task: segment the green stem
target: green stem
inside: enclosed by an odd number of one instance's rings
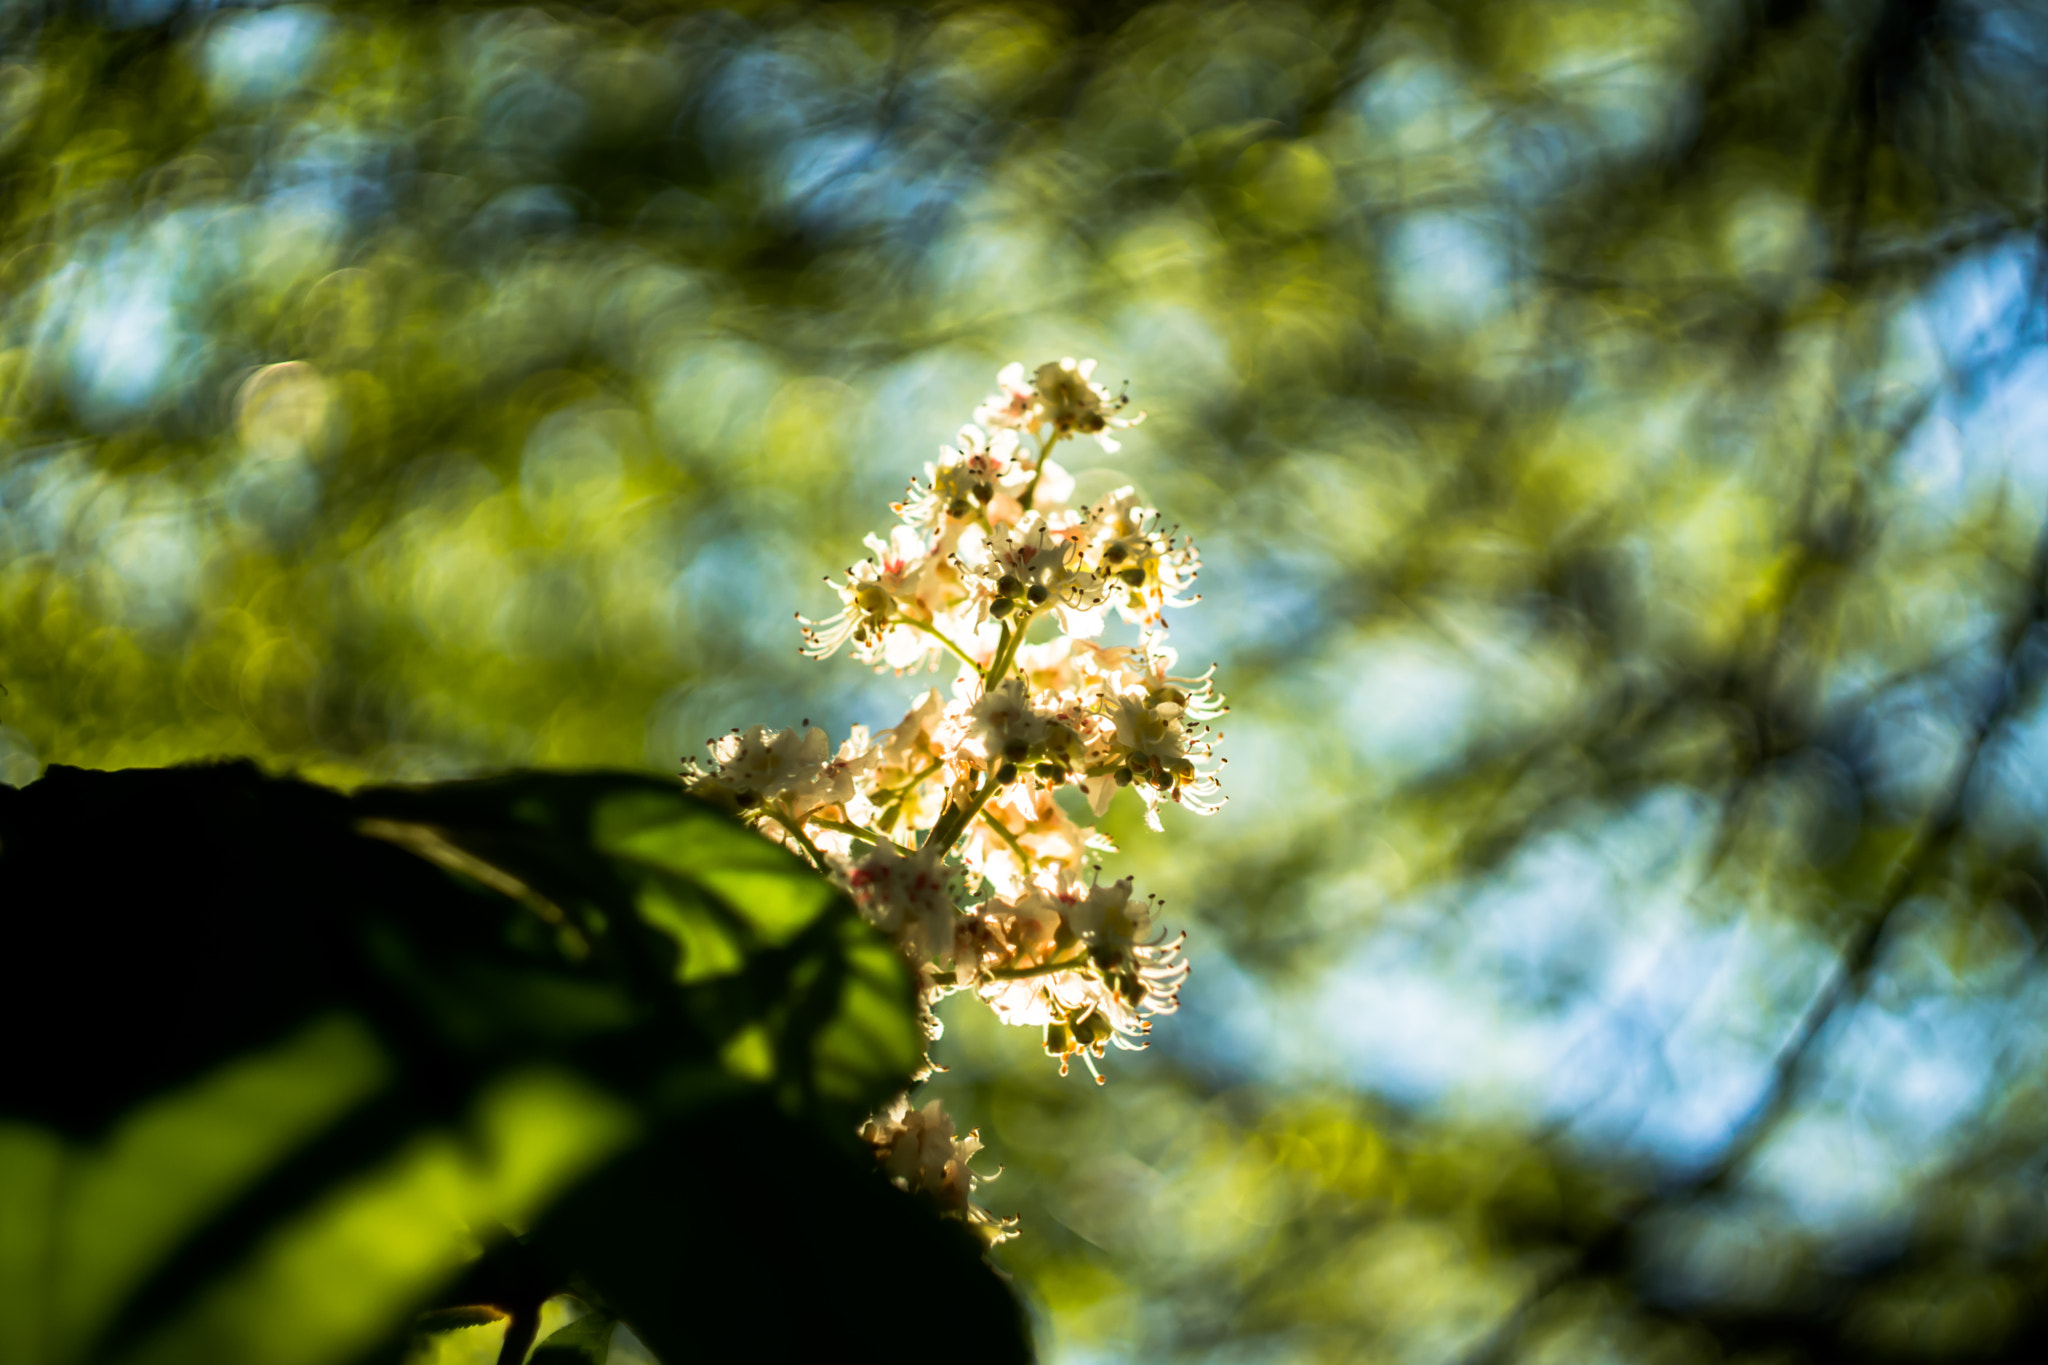
[[[877,795],[886,795],[901,798],[920,784],[943,766],[943,759],[934,759],[929,765],[912,775],[903,783],[897,786],[878,790]]]
[[[894,619],[899,622],[923,631],[938,640],[969,667],[979,673],[981,667],[964,649],[931,624],[898,614]]]
[[[920,849],[936,848],[937,858],[942,859],[949,853],[968,823],[980,812],[999,785],[995,774],[991,773],[988,781],[966,806],[949,809],[941,814],[938,822]]]
[[[943,766],[943,760],[934,759],[931,763],[900,786],[881,790],[875,795],[889,797],[887,803],[880,807],[877,823],[885,827],[892,824],[905,799],[920,784]]]
[[[993,980],[1014,980],[1030,978],[1088,966],[1090,960],[1088,954],[1084,952],[1073,957],[1026,968],[996,969],[990,970],[985,974]]]
[[[816,870],[822,874],[827,871],[824,856],[804,831],[800,821],[794,821],[778,812],[769,812],[769,817],[784,828],[797,840],[809,857]]]
[[[1030,872],[1030,866],[1037,861],[1010,832],[1010,828],[984,809],[980,817],[989,824],[989,828],[999,834],[1024,864],[1024,872]]]
[[[1002,627],[1006,633],[1000,641],[997,653],[988,671],[983,675],[984,693],[1001,682],[1013,664],[1031,617],[1030,607],[1022,607],[1014,624],[1006,621]]]
[[[812,816],[806,818],[806,823],[842,832],[877,845],[886,842],[893,844],[893,840],[875,831],[850,822],[829,819]]]
[[[1021,860],[1027,873],[1036,860],[1027,852],[1018,839],[997,817],[984,810],[980,812],[980,818],[996,831]]]
[[[1038,453],[1037,463],[1032,478],[1020,498],[1020,504],[1023,510],[1029,512],[1032,508],[1036,489],[1042,476],[1048,454],[1064,435],[1055,427],[1044,440]]]
[[[1001,623],[998,648],[991,660],[990,667],[983,673],[984,693],[998,682],[1002,676],[997,670],[999,666],[1006,669],[1012,638],[1012,628],[1008,620]]]

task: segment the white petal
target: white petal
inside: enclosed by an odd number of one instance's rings
[[[1105,774],[1098,777],[1087,779],[1082,786],[1093,814],[1099,817],[1106,812],[1117,790],[1117,785],[1112,774]]]

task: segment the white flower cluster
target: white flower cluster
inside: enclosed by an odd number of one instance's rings
[[[997,1218],[971,1199],[975,1188],[989,1178],[974,1173],[968,1162],[982,1147],[977,1129],[963,1138],[955,1137],[953,1122],[936,1099],[917,1110],[911,1107],[907,1097],[899,1096],[889,1106],[863,1123],[861,1135],[873,1149],[886,1176],[900,1188],[931,1200],[943,1211],[962,1219],[990,1245],[1014,1235],[1015,1219]]]
[[[1165,801],[1204,815],[1221,806],[1211,723],[1224,712],[1210,675],[1177,676],[1164,612],[1193,605],[1198,553],[1127,487],[1088,507],[1069,503],[1075,481],[1048,456],[1059,440],[1087,434],[1114,451],[1111,433],[1143,419],[1091,378],[1095,362],[1066,359],[1026,372],[1014,363],[998,375],[998,388],[894,510],[901,521],[833,586],[843,609],[827,619],[802,622],[805,654],[822,658],[846,647],[862,662],[901,672],[958,664],[950,693],[928,689],[897,726],[876,736],[859,726],[835,751],[821,729],[739,731],[710,742],[711,763],[684,769],[693,791],[728,804],[810,859],[920,966],[929,1036],[938,1036],[930,1005],[953,991],[972,991],[1006,1022],[1037,1027],[1064,1075],[1077,1055],[1094,1076],[1108,1046],[1142,1047],[1152,1016],[1173,1012],[1187,971],[1182,940],[1155,927],[1155,902],[1134,899],[1130,879],[1104,884],[1089,855],[1115,849],[1069,816],[1055,795],[1072,786],[1099,818],[1123,788],[1133,789],[1153,830]],[[993,1242],[1010,1232],[968,1198],[978,1177],[966,1166],[979,1138],[958,1139],[936,1103],[915,1111],[902,1099],[863,1130],[894,1180],[964,1217]],[[1112,610],[1138,629],[1134,645],[1098,644]]]

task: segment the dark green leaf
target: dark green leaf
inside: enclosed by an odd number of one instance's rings
[[[607,1305],[664,1361],[872,1359],[878,1343],[900,1351],[908,1323],[921,1340],[957,1343],[960,1352],[988,1365],[1029,1360],[1029,1334],[1020,1306],[982,1260],[980,1245],[962,1224],[934,1219],[921,1204],[883,1182],[812,1128],[790,1123],[764,1099],[724,1106],[670,1127],[563,1198],[533,1234],[533,1243],[560,1262],[577,1265],[602,1292]]]
[[[851,905],[798,859],[667,782],[612,774],[525,774],[431,787],[373,789],[355,794],[354,807],[379,836],[402,841],[457,875],[543,902],[599,965],[608,965],[655,1007],[679,1008],[735,1078],[774,1085],[793,1108],[835,1125],[850,1125],[902,1086],[920,1053],[908,971],[890,948],[860,922]]]
[[[529,1358],[529,1365],[605,1365],[612,1337],[617,1327],[616,1321],[603,1312],[592,1312],[543,1339]]]
[[[34,1039],[0,1105],[17,1126],[0,1146],[0,1196],[53,1199],[15,1269],[35,1276],[62,1245],[63,1280],[50,1330],[56,1350],[124,1361],[344,1362],[378,1347],[475,1253],[467,1229],[530,1225],[552,1206],[555,1230],[518,1258],[518,1284],[472,1275],[468,1288],[530,1324],[535,1304],[574,1281],[627,1305],[673,1348],[680,1314],[713,1315],[753,1291],[734,1272],[681,1274],[693,1257],[737,1238],[806,1278],[852,1276],[857,1259],[843,1229],[865,1226],[966,1294],[1015,1310],[967,1240],[882,1184],[853,1152],[852,1123],[905,1083],[918,1048],[908,968],[838,894],[797,860],[664,782],[617,774],[521,774],[488,781],[340,794],[233,765],[103,773],[57,768],[27,789],[0,791],[0,909],[14,971],[0,1014],[12,1037]],[[654,1168],[664,1172],[643,1205],[629,1186]],[[881,1322],[846,1316],[849,1342]]]

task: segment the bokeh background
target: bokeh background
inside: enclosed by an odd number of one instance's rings
[[[1118,809],[1119,858],[1192,934],[1184,1010],[1099,1090],[972,1008],[950,1010],[936,1087],[1004,1169],[984,1197],[1026,1234],[1000,1250],[1055,1362],[2029,1359],[2048,1339],[2048,856],[2048,537],[2047,11],[1997,0],[1485,0],[1031,5],[237,5],[16,2],[0,23],[0,779],[236,753],[341,786],[536,765],[674,769],[727,726],[890,724],[928,682],[800,660],[792,615],[835,606],[823,586],[1009,362],[1092,355],[1152,415],[1116,455],[1068,451],[1085,493],[1133,481],[1203,548],[1205,602],[1173,623],[1185,661],[1223,665],[1227,810],[1150,835]],[[849,1228],[846,1267],[917,1314],[915,1273],[867,1265]]]

